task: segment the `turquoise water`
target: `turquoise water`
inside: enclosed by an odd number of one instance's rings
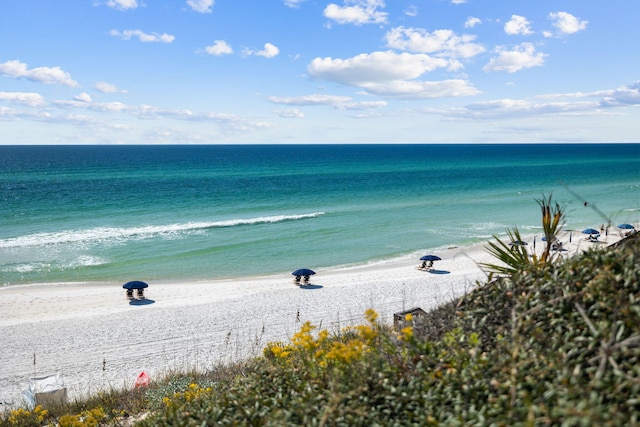
[[[640,144],[616,144],[552,145],[404,145],[140,146],[0,146],[0,284],[59,282],[209,279],[279,273],[302,267],[317,269],[387,260],[423,251],[481,242],[515,225],[528,234],[539,232],[540,217],[535,199],[550,193],[568,210],[567,229],[599,228],[602,223],[640,222]]]

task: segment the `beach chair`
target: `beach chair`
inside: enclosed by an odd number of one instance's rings
[[[141,299],[144,299],[144,290],[143,288],[139,288],[138,290],[137,288],[137,297]]]
[[[132,289],[127,289],[126,292],[126,298],[130,300],[134,298],[134,290]]]
[[[303,279],[303,283],[304,285],[308,285],[310,280],[310,276],[306,275],[305,275]]]
[[[299,286],[301,283],[301,276],[295,276],[294,280],[293,281],[294,285],[295,285]]]

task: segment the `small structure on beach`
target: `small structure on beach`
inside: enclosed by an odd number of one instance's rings
[[[29,388],[22,391],[22,396],[23,402],[27,408],[31,410],[38,405],[44,408],[48,408],[62,405],[68,402],[67,388],[60,373],[50,375],[30,378]]]
[[[394,313],[393,317],[394,329],[399,331],[408,326],[412,326],[424,322],[427,314],[424,310],[418,307],[416,307],[405,311]],[[412,316],[411,317],[411,321],[406,320],[408,315]]]

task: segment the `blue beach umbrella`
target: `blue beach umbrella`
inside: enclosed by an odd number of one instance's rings
[[[508,244],[510,245],[520,246],[524,246],[528,245],[528,243],[523,241],[513,241]]]
[[[621,224],[620,223],[617,227],[621,229],[631,230],[636,228],[631,224],[625,223]]]
[[[301,268],[303,269],[298,269],[292,272],[291,274],[295,276],[308,276],[316,274],[314,271],[306,268]]]
[[[421,256],[420,260],[425,261],[437,261],[441,260],[441,258],[435,255],[426,255],[422,257]]]
[[[583,234],[594,235],[599,235],[600,233],[601,232],[592,228],[589,228],[582,231]]]
[[[142,281],[131,281],[124,284],[123,283],[123,288],[126,289],[143,289],[148,287],[148,284]]]

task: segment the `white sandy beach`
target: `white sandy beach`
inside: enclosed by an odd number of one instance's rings
[[[491,260],[483,245],[433,252],[443,259],[435,263],[435,272],[417,270],[419,255],[372,265],[328,270],[305,266],[316,270],[309,287],[294,286],[290,272],[272,276],[191,283],[151,283],[145,294],[146,300],[129,302],[120,283],[17,285],[0,288],[0,409],[22,404],[19,393],[28,386],[29,377],[58,372],[62,374],[72,399],[110,388],[131,387],[140,371],[146,371],[152,380],[171,370],[210,369],[217,365],[260,354],[268,341],[287,341],[307,319],[322,329],[336,331],[345,326],[362,323],[364,310],[374,308],[384,322],[391,323],[393,313],[416,307],[430,309],[471,290],[486,277],[477,264]],[[584,236],[574,234],[571,244],[564,235],[566,256],[595,245],[584,240]],[[614,243],[621,236],[613,234],[600,237],[607,244]],[[541,251],[543,242],[537,241],[537,251]]]

